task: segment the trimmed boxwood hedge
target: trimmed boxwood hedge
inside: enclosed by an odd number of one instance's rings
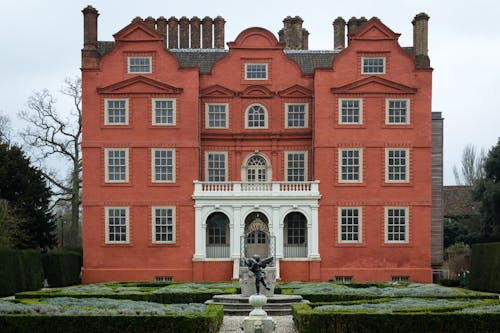
[[[80,283],[81,259],[82,261],[81,254],[74,251],[59,250],[53,251],[44,254],[44,269],[48,284],[52,287],[57,287],[75,285]]]
[[[384,332],[438,333],[447,332],[459,333],[482,332],[498,332],[500,325],[500,313],[479,313],[427,312],[383,313],[367,313],[361,312],[351,313],[316,311],[308,304],[293,304],[292,308],[294,324],[299,333],[340,333],[347,332],[351,333]]]
[[[482,244],[472,244],[472,251],[471,266],[470,287],[472,289],[500,293],[500,243],[486,243]]]
[[[0,315],[0,326],[3,332],[17,332],[21,333],[44,332],[65,333],[80,332],[84,331],[88,333],[99,332],[108,332],[112,333],[117,332],[125,333],[132,332],[162,332],[166,333],[170,332],[175,333],[181,332],[186,333],[212,333],[219,332],[223,319],[223,307],[219,305],[209,305],[206,312],[201,314],[176,314],[161,316],[131,316],[127,315],[111,316],[103,316],[97,315],[87,316],[77,315],[73,316],[67,315],[62,316],[38,315]]]
[[[41,288],[43,284],[43,273],[41,257],[40,253],[35,250],[21,250],[4,248],[0,248],[0,296],[9,296],[21,291],[30,290],[37,290]]]

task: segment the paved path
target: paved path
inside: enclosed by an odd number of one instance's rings
[[[229,316],[225,315],[220,331],[222,333],[232,333],[236,332],[240,333],[244,332],[239,328],[246,316]],[[293,326],[293,320],[291,315],[286,316],[274,316],[273,319],[276,323],[276,333],[297,333]]]

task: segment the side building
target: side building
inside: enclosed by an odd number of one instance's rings
[[[414,47],[400,47],[398,35],[377,19],[334,20],[334,50],[319,51],[308,50],[308,33],[299,17],[286,17],[279,38],[264,28],[248,28],[224,48],[224,18],[137,18],[114,35],[114,42],[97,41],[97,10],[90,6],[84,9],[84,47],[82,51],[83,137],[83,212],[84,282],[128,280],[218,281],[238,279],[241,254],[267,256],[271,247],[279,279],[313,281],[432,281],[431,265],[439,265],[442,218],[433,206],[440,202],[442,179],[442,142],[434,138],[442,138],[442,118],[431,113],[432,71],[427,53],[427,15],[421,13],[414,18]]]

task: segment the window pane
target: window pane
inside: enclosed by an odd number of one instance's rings
[[[129,57],[129,73],[150,73],[151,71],[151,58],[149,57]]]

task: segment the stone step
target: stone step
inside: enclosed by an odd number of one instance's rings
[[[249,304],[248,297],[240,295],[215,295],[212,299],[205,302],[205,304],[212,304],[223,305],[225,315],[248,315],[254,308]],[[291,315],[291,305],[299,303],[308,303],[308,301],[303,300],[301,296],[295,295],[276,295],[267,298],[267,303],[263,308],[268,314],[269,316],[276,315],[274,316]]]

